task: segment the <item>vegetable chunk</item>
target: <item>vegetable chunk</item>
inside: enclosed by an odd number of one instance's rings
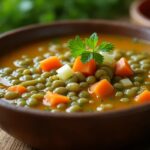
[[[119,60],[118,61],[116,64],[115,70],[115,74],[122,77],[132,76],[133,75],[133,71],[132,70],[130,67],[130,66],[127,61],[125,57],[124,59],[123,57]]]
[[[92,85],[89,90],[91,94],[95,94],[93,95],[103,98],[104,97],[111,96],[113,94],[114,90],[113,86],[112,86],[108,80],[104,79]]]
[[[59,58],[55,56],[51,56],[53,57],[50,57],[41,61],[40,64],[41,69],[44,71],[49,71],[53,69],[56,69],[62,66],[62,65]]]
[[[135,100],[142,103],[145,102],[150,102],[150,91],[146,90],[140,94],[137,96],[136,96]]]
[[[11,86],[6,90],[14,92],[21,94],[25,93],[27,90],[24,86],[20,85],[13,85],[15,86]]]
[[[63,80],[66,80],[72,76],[74,72],[73,71],[70,67],[70,66],[66,64],[66,65],[63,66],[56,71],[58,73],[58,77]]]
[[[56,106],[58,104],[62,103],[66,103],[70,102],[69,98],[65,96],[59,94],[53,93],[49,91],[48,91],[44,97],[43,103],[50,106]]]
[[[96,64],[94,60],[90,60],[90,61],[86,63],[82,63],[81,61],[81,57],[77,57],[74,63],[73,67],[73,71],[75,72],[79,72],[83,73],[83,74],[88,76],[89,75],[93,75],[95,73],[96,69]]]

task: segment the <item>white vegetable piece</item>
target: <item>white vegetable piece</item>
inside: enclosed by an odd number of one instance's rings
[[[73,76],[74,73],[70,66],[66,64],[66,65],[63,66],[56,71],[58,73],[58,77],[63,80],[66,80],[72,76]]]
[[[104,58],[103,64],[110,66],[114,66],[115,62],[114,56],[112,54],[105,52],[100,52],[100,53]]]
[[[133,84],[130,79],[126,78],[121,80],[120,81],[124,87],[129,87],[133,85]]]

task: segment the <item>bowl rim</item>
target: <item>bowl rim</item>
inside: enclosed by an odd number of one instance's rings
[[[40,117],[65,118],[83,118],[104,117],[102,118],[117,117],[126,116],[130,114],[140,113],[141,112],[145,111],[150,110],[150,102],[144,103],[146,104],[141,104],[133,106],[126,108],[114,110],[110,110],[105,112],[78,112],[72,113],[60,112],[54,113],[41,110],[37,110],[32,108],[28,108],[24,107],[16,106],[5,101],[1,99],[0,100],[0,108],[3,108],[14,112],[21,113],[29,115],[32,115]],[[23,27],[10,31],[7,32],[0,35],[0,40],[9,36],[30,30],[43,28],[51,26],[60,25],[64,25],[83,24],[81,23],[86,24],[94,24],[94,23],[110,25],[111,26],[116,26],[128,28],[131,30],[135,29],[136,30],[145,31],[149,31],[150,34],[150,29],[146,27],[141,28],[141,26],[139,26],[128,23],[117,21],[100,20],[94,19],[92,20],[86,19],[84,20],[72,20],[56,21],[51,23],[43,24],[34,24]]]

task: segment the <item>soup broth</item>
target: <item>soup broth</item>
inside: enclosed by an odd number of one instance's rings
[[[72,76],[64,80],[59,77],[58,69],[66,65],[67,64],[72,70],[75,60],[72,56],[67,44],[70,39],[74,38],[74,36],[70,36],[63,38],[48,39],[43,41],[40,41],[26,45],[10,52],[9,55],[5,55],[1,57],[0,70],[0,95],[1,99],[17,106],[27,107],[37,109],[53,112],[87,112],[104,111],[111,110],[120,109],[133,106],[141,103],[141,101],[137,101],[136,97],[143,93],[145,91],[149,92],[150,88],[150,43],[146,41],[138,40],[140,39],[119,36],[113,35],[109,35],[99,34],[99,44],[103,41],[107,41],[112,43],[115,45],[115,49],[110,54],[111,57],[113,57],[115,64],[96,64],[96,69],[94,73],[90,75],[86,75],[83,73],[74,71]],[[112,85],[113,91],[111,95],[104,97],[98,96],[90,92],[92,85],[99,82],[105,80]],[[127,76],[120,76],[115,74],[116,63],[122,58],[125,58],[130,67],[133,72],[133,75]],[[54,55],[61,61],[61,66],[56,69],[52,69],[48,71],[42,70],[40,65],[43,60],[53,57]],[[64,101],[58,102],[54,105],[50,99],[50,103],[45,99],[49,96],[52,100],[55,93],[55,99],[58,95],[60,96],[64,96]],[[16,87],[11,88],[9,87],[20,85],[24,87],[21,92],[17,93]],[[87,37],[90,35],[81,35],[82,39]],[[47,95],[49,91],[51,95]],[[146,101],[150,101],[148,97]]]

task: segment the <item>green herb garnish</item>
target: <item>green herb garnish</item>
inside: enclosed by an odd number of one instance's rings
[[[92,59],[93,59],[98,63],[103,63],[104,57],[103,59],[103,55],[100,54],[100,50],[102,52],[109,52],[113,50],[114,49],[114,45],[112,43],[104,41],[98,45],[98,37],[97,33],[93,33],[90,37],[83,40],[78,36],[75,37],[75,39],[70,40],[68,44],[69,47],[71,51],[73,57],[81,56],[81,60],[83,63],[87,63],[88,62]]]

